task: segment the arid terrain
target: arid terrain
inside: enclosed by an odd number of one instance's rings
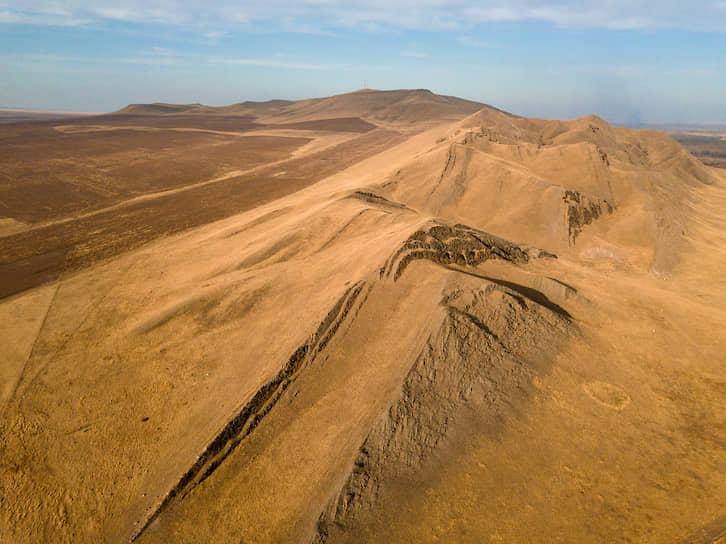
[[[77,118],[82,116],[91,115],[91,114],[79,112],[55,111],[31,110],[16,108],[4,108],[0,107],[0,123],[13,123],[21,121],[42,120],[55,120],[71,118]]]
[[[564,121],[519,117],[488,106],[424,91],[366,91],[303,101],[246,102],[225,107],[161,104],[133,105],[111,114],[2,123],[0,133],[0,543],[124,543],[593,542],[714,543],[726,541],[726,171],[709,159],[712,143],[657,131],[614,127],[595,115]]]
[[[696,126],[681,126],[667,127],[666,130],[680,143],[689,151],[706,165],[722,168],[726,168],[726,127],[717,125],[712,127]]]

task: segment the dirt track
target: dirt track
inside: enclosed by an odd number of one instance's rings
[[[141,245],[155,238],[226,217],[298,190],[381,150],[397,141],[399,134],[381,129],[369,132],[372,125],[354,120],[333,120],[314,123],[298,123],[300,130],[308,131],[314,126],[324,130],[343,129],[352,134],[350,141],[292,159],[285,159],[297,147],[309,142],[310,138],[250,136],[214,143],[210,156],[196,149],[192,157],[181,158],[189,141],[205,141],[206,135],[190,134],[179,140],[172,130],[151,140],[156,146],[173,146],[175,155],[150,159],[153,169],[147,176],[144,194],[124,201],[119,199],[123,192],[116,190],[117,195],[108,207],[43,222],[24,232],[0,238],[0,298],[55,279],[62,273],[77,270],[100,260]],[[7,196],[6,204],[18,219],[26,221],[41,218],[34,197],[23,190],[27,184],[34,185],[34,179],[16,181],[16,191]],[[219,160],[220,146],[229,158],[226,163],[236,166],[252,166],[243,174],[228,173],[210,180],[197,178],[210,170],[201,170],[197,156],[205,156],[204,161]],[[65,203],[67,210],[73,200],[61,194],[45,194],[45,187],[54,182],[44,182],[36,187],[42,198]],[[115,174],[114,181],[141,186],[134,173],[139,169]],[[143,137],[128,133],[122,136],[127,145],[145,145]],[[91,142],[97,137],[83,132],[72,136]],[[65,153],[61,136],[53,153]],[[195,169],[185,168],[183,160],[194,161]],[[174,178],[174,170],[184,171],[182,179]],[[155,171],[159,171],[158,178],[147,177]],[[18,133],[31,129],[19,126]],[[240,154],[246,158],[241,162],[236,159]],[[113,141],[95,146],[117,144]],[[108,197],[95,205],[109,202]],[[109,137],[115,139],[117,135],[115,130]],[[361,130],[368,133],[355,136]],[[22,160],[22,154],[12,160]],[[175,164],[179,158],[183,165]],[[214,162],[216,170],[220,162]]]

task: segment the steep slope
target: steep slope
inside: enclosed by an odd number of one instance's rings
[[[718,333],[726,324],[726,230],[721,219],[726,200],[726,177],[696,161],[665,135],[611,127],[594,116],[566,122],[519,118],[486,107],[473,116],[423,131],[424,123],[380,152],[299,190],[228,218],[167,237],[0,304],[1,335],[18,337],[0,416],[0,533],[7,542],[434,542],[438,541],[565,542],[618,541],[715,541],[726,528],[726,432],[726,337]],[[19,330],[13,315],[27,312],[27,329]],[[318,106],[300,105],[300,119]],[[401,106],[392,94],[391,112]]]
[[[449,217],[503,236],[532,244],[559,253],[578,250],[617,257],[640,267],[645,266],[660,274],[668,274],[677,261],[691,213],[685,204],[693,188],[716,183],[717,177],[666,134],[650,131],[637,131],[613,127],[593,115],[567,122],[519,118],[487,108],[462,122],[450,137],[376,188],[383,193],[416,209],[438,216]],[[587,227],[595,222],[600,223],[594,228]],[[580,235],[586,238],[578,244]]]
[[[442,303],[447,312],[440,326],[427,340],[426,345],[402,381],[400,393],[363,441],[351,473],[338,495],[334,496],[320,517],[315,542],[350,540],[349,527],[355,527],[374,508],[392,485],[417,486],[417,473],[436,450],[440,450],[455,436],[494,428],[507,418],[512,408],[522,404],[534,390],[533,380],[546,371],[566,337],[577,333],[568,313],[558,306],[556,311],[541,305],[521,293],[486,280],[481,280],[467,289],[460,287],[446,295]]]

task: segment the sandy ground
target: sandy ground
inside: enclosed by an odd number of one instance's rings
[[[721,217],[726,201],[726,175],[703,165],[661,133],[614,128],[594,117],[565,122],[522,119],[485,109],[479,114],[406,134],[290,192],[98,262],[0,302],[2,377],[0,493],[0,533],[7,542],[200,542],[467,542],[716,542],[726,534],[726,384],[724,380],[726,307],[726,234]],[[304,161],[339,144],[335,135],[297,159]]]

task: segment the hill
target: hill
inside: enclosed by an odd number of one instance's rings
[[[137,115],[164,115],[173,114],[196,113],[207,113],[211,109],[200,104],[188,104],[184,105],[161,103],[154,103],[150,104],[130,104],[114,113],[120,114]]]
[[[90,134],[95,140],[121,129],[150,135],[140,156],[165,133],[205,135],[202,154],[186,139],[163,167],[228,146],[230,153],[213,155],[220,164],[257,150],[246,171],[136,197],[44,229],[9,235],[16,248],[37,247],[40,256],[67,254],[67,231],[81,231],[61,274],[0,302],[0,355],[5,359],[0,434],[0,531],[10,542],[434,542],[717,542],[726,532],[726,380],[726,280],[725,173],[704,165],[665,133],[614,127],[594,115],[567,121],[522,118],[485,106],[420,91],[365,91],[325,99],[231,106],[210,118],[252,117],[244,133],[172,124],[186,113],[121,114]]]
[[[273,100],[262,102],[245,102],[223,107],[211,107],[199,105],[141,104],[131,105],[117,112],[123,114],[163,115],[184,114],[215,114],[251,116],[262,123],[286,123],[333,118],[359,117],[373,122],[412,125],[430,124],[433,122],[452,121],[480,110],[484,105],[479,103],[448,96],[437,95],[425,89],[384,91],[364,89],[355,92],[329,97],[295,101]]]
[[[0,108],[0,123],[15,123],[24,121],[43,120],[54,120],[71,118],[75,118],[94,114],[79,112],[53,111],[33,110],[29,110],[17,108]]]

